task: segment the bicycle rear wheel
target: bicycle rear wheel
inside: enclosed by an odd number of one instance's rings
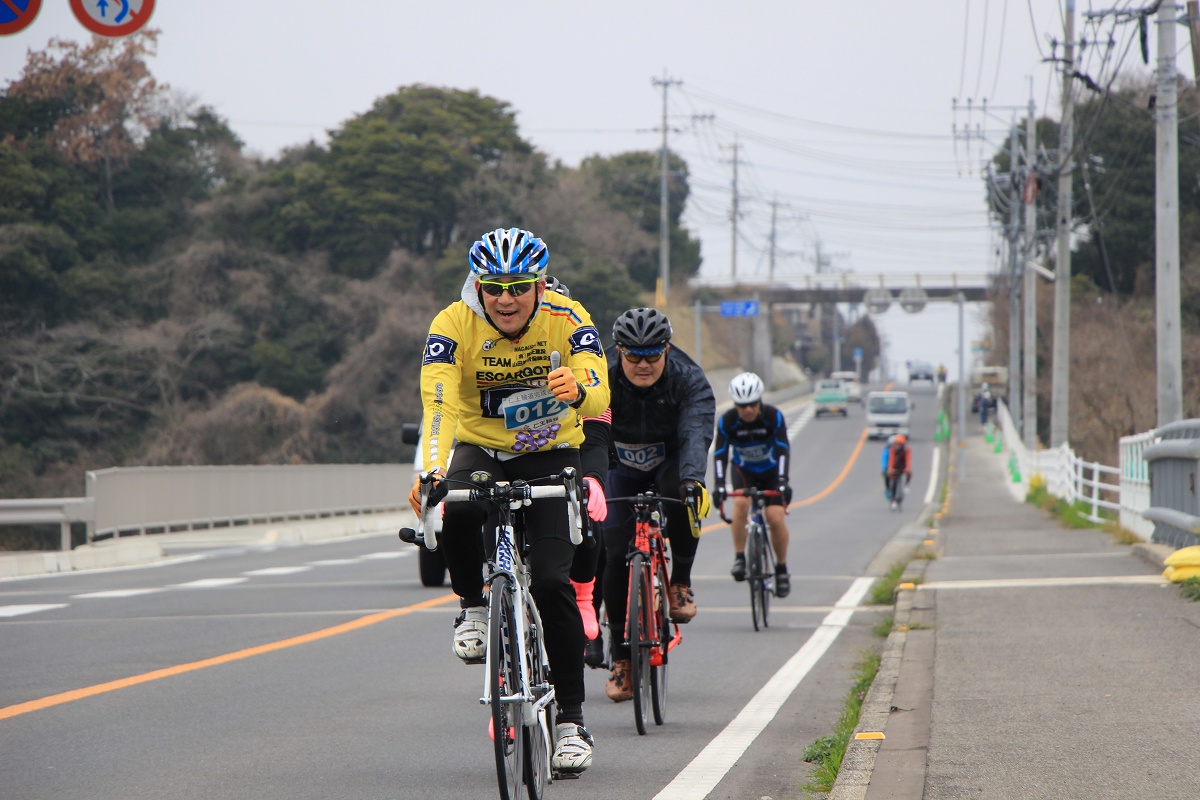
[[[672,638],[669,608],[668,580],[665,566],[660,560],[656,564],[653,583],[654,613],[655,628],[658,632],[658,649],[661,662],[656,666],[652,666],[651,677],[651,691],[655,725],[661,725],[665,722],[667,705],[668,689],[667,673],[669,644]]]
[[[544,789],[550,778],[550,758],[552,754],[555,727],[554,702],[550,701],[544,706],[532,720],[526,720],[524,727],[524,778],[529,800],[542,800]],[[550,691],[549,669],[539,620],[535,619],[532,607],[528,603],[525,608],[526,630],[526,646],[525,653],[530,685],[536,698],[541,699]]]
[[[639,734],[645,735],[650,714],[651,691],[650,684],[651,673],[650,652],[654,634],[651,606],[653,599],[650,582],[650,572],[644,555],[639,553],[632,558],[630,569],[628,613],[628,639],[630,644],[631,676],[636,728]]]
[[[496,768],[501,800],[518,800],[524,779],[525,761],[523,750],[525,738],[522,728],[522,712],[520,670],[518,659],[519,643],[516,636],[514,590],[508,578],[501,575],[493,581],[490,593],[489,632],[489,666],[488,685],[491,704],[491,728],[495,754]]]

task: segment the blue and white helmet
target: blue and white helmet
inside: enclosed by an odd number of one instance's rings
[[[548,248],[543,242],[528,231],[518,228],[498,229],[486,234],[472,246],[469,255],[470,270],[477,275],[499,275],[522,274],[542,277],[548,265]]]
[[[761,401],[764,389],[764,384],[760,377],[751,372],[743,372],[734,377],[729,388],[730,397],[735,404],[742,405],[748,405]]]

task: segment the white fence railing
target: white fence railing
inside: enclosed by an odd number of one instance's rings
[[[1032,452],[1025,447],[1005,404],[1001,400],[998,404],[997,413],[1004,445],[1016,467],[1016,476],[1027,493],[1032,476],[1040,474],[1049,493],[1073,504],[1081,499],[1087,506],[1086,517],[1094,522],[1103,522],[1102,509],[1112,513],[1123,527],[1149,541],[1155,525],[1141,515],[1150,505],[1149,472],[1141,454],[1147,446],[1157,440],[1155,430],[1120,439],[1121,466],[1114,467],[1080,459],[1067,444]]]

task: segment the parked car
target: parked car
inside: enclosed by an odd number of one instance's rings
[[[899,434],[908,435],[911,417],[910,412],[915,407],[906,391],[877,391],[869,393],[866,402],[866,412],[868,431],[868,438],[887,438],[892,435]]]
[[[840,414],[848,417],[847,397],[843,382],[836,379],[828,378],[817,381],[814,390],[815,416],[819,417],[824,414]]]
[[[840,371],[831,373],[830,378],[840,380],[843,382],[848,402],[863,404],[862,388],[857,373],[850,371]]]
[[[932,384],[936,381],[936,370],[932,363],[924,361],[913,361],[908,368],[908,382],[911,383],[918,381],[927,381]]]
[[[418,554],[419,574],[422,585],[429,587],[440,587],[445,584],[447,570],[441,548],[431,551],[420,545]],[[423,471],[422,452],[420,445],[420,426],[414,423],[403,423],[401,437],[403,443],[416,445],[416,452],[414,458],[414,475]],[[435,532],[440,534],[442,518],[441,508],[433,516]]]

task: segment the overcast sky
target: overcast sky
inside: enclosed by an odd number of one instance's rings
[[[511,103],[523,136],[552,158],[573,166],[587,156],[658,148],[663,94],[652,79],[682,81],[668,89],[670,148],[688,160],[692,191],[684,222],[702,240],[705,278],[727,278],[731,273],[733,144],[737,143],[739,216],[737,275],[746,279],[767,275],[772,204],[776,204],[776,276],[782,280],[814,273],[817,247],[830,259],[826,268],[866,275],[900,272],[980,274],[997,270],[999,237],[986,216],[980,166],[1002,145],[1008,124],[1033,100],[1039,116],[1060,117],[1060,79],[1045,60],[1064,33],[1059,0],[879,0],[810,2],[805,0],[607,0],[603,2],[512,0],[501,2],[366,0],[338,3],[313,0],[159,0],[149,25],[162,31],[152,74],[224,116],[251,151],[268,157],[336,128],[400,86],[417,83],[473,90]],[[876,318],[894,365],[913,358],[945,363],[957,375],[957,309],[933,303],[917,315],[894,307]],[[28,49],[41,50],[54,36],[82,41],[89,35],[73,17],[67,0],[47,0],[30,29],[0,39],[0,85],[19,78]],[[1146,71],[1128,25],[1088,24],[1089,0],[1076,0],[1076,37],[1117,43],[1085,52],[1084,69],[1100,80],[1120,62],[1122,71]],[[977,309],[967,309],[967,340],[980,339]],[[1147,5],[1129,0],[1107,0],[1094,10]],[[1191,78],[1190,58],[1185,47],[1178,68]]]

